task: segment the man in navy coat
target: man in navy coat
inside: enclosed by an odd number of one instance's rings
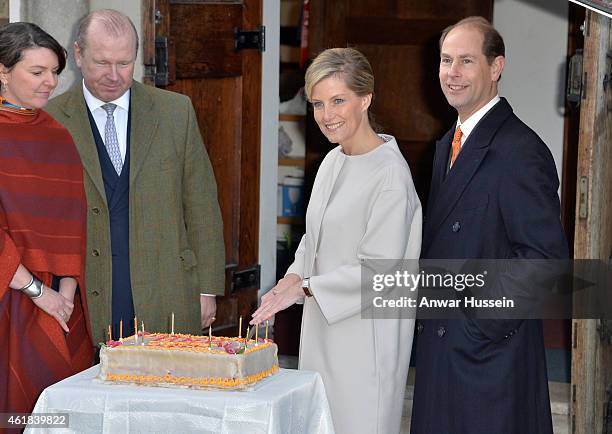
[[[422,245],[422,257],[429,259],[464,259],[469,258],[526,259],[567,258],[567,244],[560,221],[560,206],[557,191],[559,183],[553,158],[543,141],[514,114],[507,100],[498,96],[497,85],[505,63],[505,49],[502,37],[483,17],[469,17],[446,29],[440,40],[440,85],[449,103],[458,113],[457,124],[437,143]],[[479,434],[552,433],[552,428],[541,320],[456,320],[419,320],[417,327],[416,378],[411,430],[412,434]]]

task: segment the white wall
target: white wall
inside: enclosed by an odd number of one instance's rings
[[[506,64],[500,84],[500,95],[507,98],[518,117],[537,132],[550,149],[554,157],[560,179],[562,179],[563,145],[563,121],[568,24],[568,0],[495,0],[493,24],[503,36],[506,47]]]
[[[135,26],[141,42],[137,56],[134,74],[134,79],[141,82],[144,75],[144,70],[142,56],[142,40],[143,36],[142,31],[142,6],[141,1],[111,0],[90,0],[90,11],[102,9],[114,9],[121,12],[129,17],[133,22]]]
[[[10,0],[9,7],[10,21],[30,21],[39,25],[57,39],[59,43],[68,50],[68,61],[66,69],[60,76],[58,86],[53,94],[59,95],[68,89],[75,81],[81,79],[80,70],[75,66],[73,45],[76,35],[78,21],[90,11],[106,8],[113,8],[126,14],[133,21],[141,40],[142,36],[141,1],[108,0]],[[141,81],[143,76],[144,69],[142,63],[141,49],[139,50],[134,75],[135,79]]]
[[[20,8],[21,10],[21,0],[9,0],[9,22],[16,22],[20,21],[21,13]]]
[[[280,2],[273,0],[263,0],[263,24],[266,28],[266,48],[263,54],[262,65],[261,142],[260,180],[259,241],[259,261],[261,265],[261,285],[260,296],[274,286],[276,271],[276,220],[277,210],[278,132],[279,78],[280,16]]]
[[[26,0],[20,1],[12,0],[9,6],[12,21],[25,21],[35,23],[54,37],[68,52],[66,68],[59,77],[58,85],[53,95],[59,95],[68,89],[76,80],[80,80],[81,76],[74,60],[73,49],[73,43],[76,38],[77,24],[81,17],[87,14],[89,10],[88,0]],[[19,16],[13,16],[16,12]]]

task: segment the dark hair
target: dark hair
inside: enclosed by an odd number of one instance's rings
[[[480,16],[471,16],[461,20],[453,25],[449,26],[443,30],[439,43],[440,50],[444,41],[450,31],[460,26],[470,26],[478,30],[483,36],[483,41],[482,52],[490,65],[496,57],[501,56],[505,57],[505,45],[502,37],[496,29],[491,24],[488,20]]]
[[[50,35],[35,24],[24,22],[17,22],[4,25],[0,27],[0,63],[10,70],[21,60],[23,51],[27,49],[40,47],[49,49],[56,54],[58,61],[58,74],[62,72],[66,65],[66,50]]]
[[[93,21],[97,21],[102,24],[107,33],[114,37],[122,37],[128,32],[132,31],[135,39],[135,52],[137,53],[139,46],[139,41],[138,34],[134,25],[130,18],[118,11],[111,9],[102,9],[91,12],[79,21],[76,40],[76,43],[83,52],[86,48],[87,42],[87,34]]]

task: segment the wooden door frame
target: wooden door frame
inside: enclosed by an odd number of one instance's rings
[[[230,257],[226,256],[226,274],[225,297],[218,299],[218,318],[225,315],[229,310],[245,317],[254,311],[259,287],[255,285],[240,290],[245,295],[237,298],[231,292],[232,284],[231,280],[232,272],[252,267],[259,263],[259,241],[260,225],[259,216],[261,153],[261,116],[262,54],[257,50],[243,50],[241,54],[241,66],[242,88],[250,90],[241,94],[241,104],[242,108],[240,144],[239,148],[240,170],[239,193],[232,207],[237,207],[237,221],[240,227],[237,236],[237,240],[233,240],[234,254]],[[170,35],[170,19],[162,19],[160,23],[156,23],[156,11],[160,12],[161,16],[168,17],[170,13],[171,0],[142,0],[142,44],[143,61],[145,72],[143,81],[147,84],[154,85],[156,56],[155,37],[160,34]],[[251,0],[247,3],[234,2],[242,8],[242,28],[248,30],[255,29],[261,25],[263,17],[263,0]],[[168,65],[171,85],[175,77],[174,65],[171,60]],[[172,39],[168,40],[169,59],[174,58],[174,48]],[[229,335],[235,332],[233,327],[228,332],[222,324],[216,330]],[[233,218],[231,222],[224,221],[225,225],[235,223]],[[234,298],[239,299],[236,307]],[[218,185],[223,180],[217,180]]]
[[[243,93],[242,105],[244,109],[242,119],[242,141],[241,166],[243,170],[241,178],[240,195],[240,221],[247,224],[251,227],[259,228],[259,202],[260,166],[261,110],[249,110],[254,104],[260,108],[261,96],[262,64],[260,52],[246,50],[243,55],[242,70],[244,79],[243,88],[257,89],[257,92]],[[147,71],[154,71],[155,65],[155,12],[156,0],[142,0],[143,20],[142,26],[143,32],[142,42],[143,58],[145,69],[145,76],[144,80],[146,84],[155,85]],[[245,264],[254,264],[258,262],[259,252],[259,231],[248,232],[241,231],[239,241],[239,262]],[[262,23],[262,0],[253,0],[254,6],[245,7],[244,18],[246,28],[255,28]]]
[[[605,194],[611,188],[609,182],[612,177],[612,169],[610,159],[600,158],[603,151],[612,154],[610,140],[602,139],[600,135],[607,133],[608,137],[612,136],[610,122],[603,119],[597,119],[599,104],[607,104],[606,98],[611,98],[601,91],[601,72],[605,66],[606,56],[601,54],[605,36],[611,38],[604,26],[610,26],[610,19],[587,10],[583,65],[583,92],[580,124],[577,175],[578,184],[576,197],[574,249],[574,259],[596,259],[609,260],[608,255],[612,254],[612,237],[609,226],[602,227],[601,223],[605,218],[606,206],[609,218],[611,213]],[[612,351],[602,339],[599,329],[600,320],[592,319],[572,320],[571,433],[586,434],[603,432],[604,410],[602,403],[606,400],[607,387],[612,386],[612,369],[608,366],[612,360]],[[581,201],[580,182],[582,177],[587,183],[587,196],[584,204],[586,213],[581,213]],[[599,170],[595,163],[607,161],[607,169]],[[602,175],[607,175],[608,179],[598,179]],[[599,127],[604,122],[603,133]]]

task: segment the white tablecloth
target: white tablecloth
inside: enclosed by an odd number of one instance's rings
[[[276,374],[259,382],[252,391],[215,391],[104,384],[94,380],[99,371],[99,364],[89,369],[44,389],[32,413],[69,413],[69,429],[54,428],[50,429],[28,428],[26,433],[44,433],[54,434],[79,432],[88,433],[168,433],[172,432],[183,433],[191,432],[208,433],[238,433],[242,434],[271,433],[287,434],[300,433],[334,433],[329,406],[320,375],[316,372],[282,369]]]

